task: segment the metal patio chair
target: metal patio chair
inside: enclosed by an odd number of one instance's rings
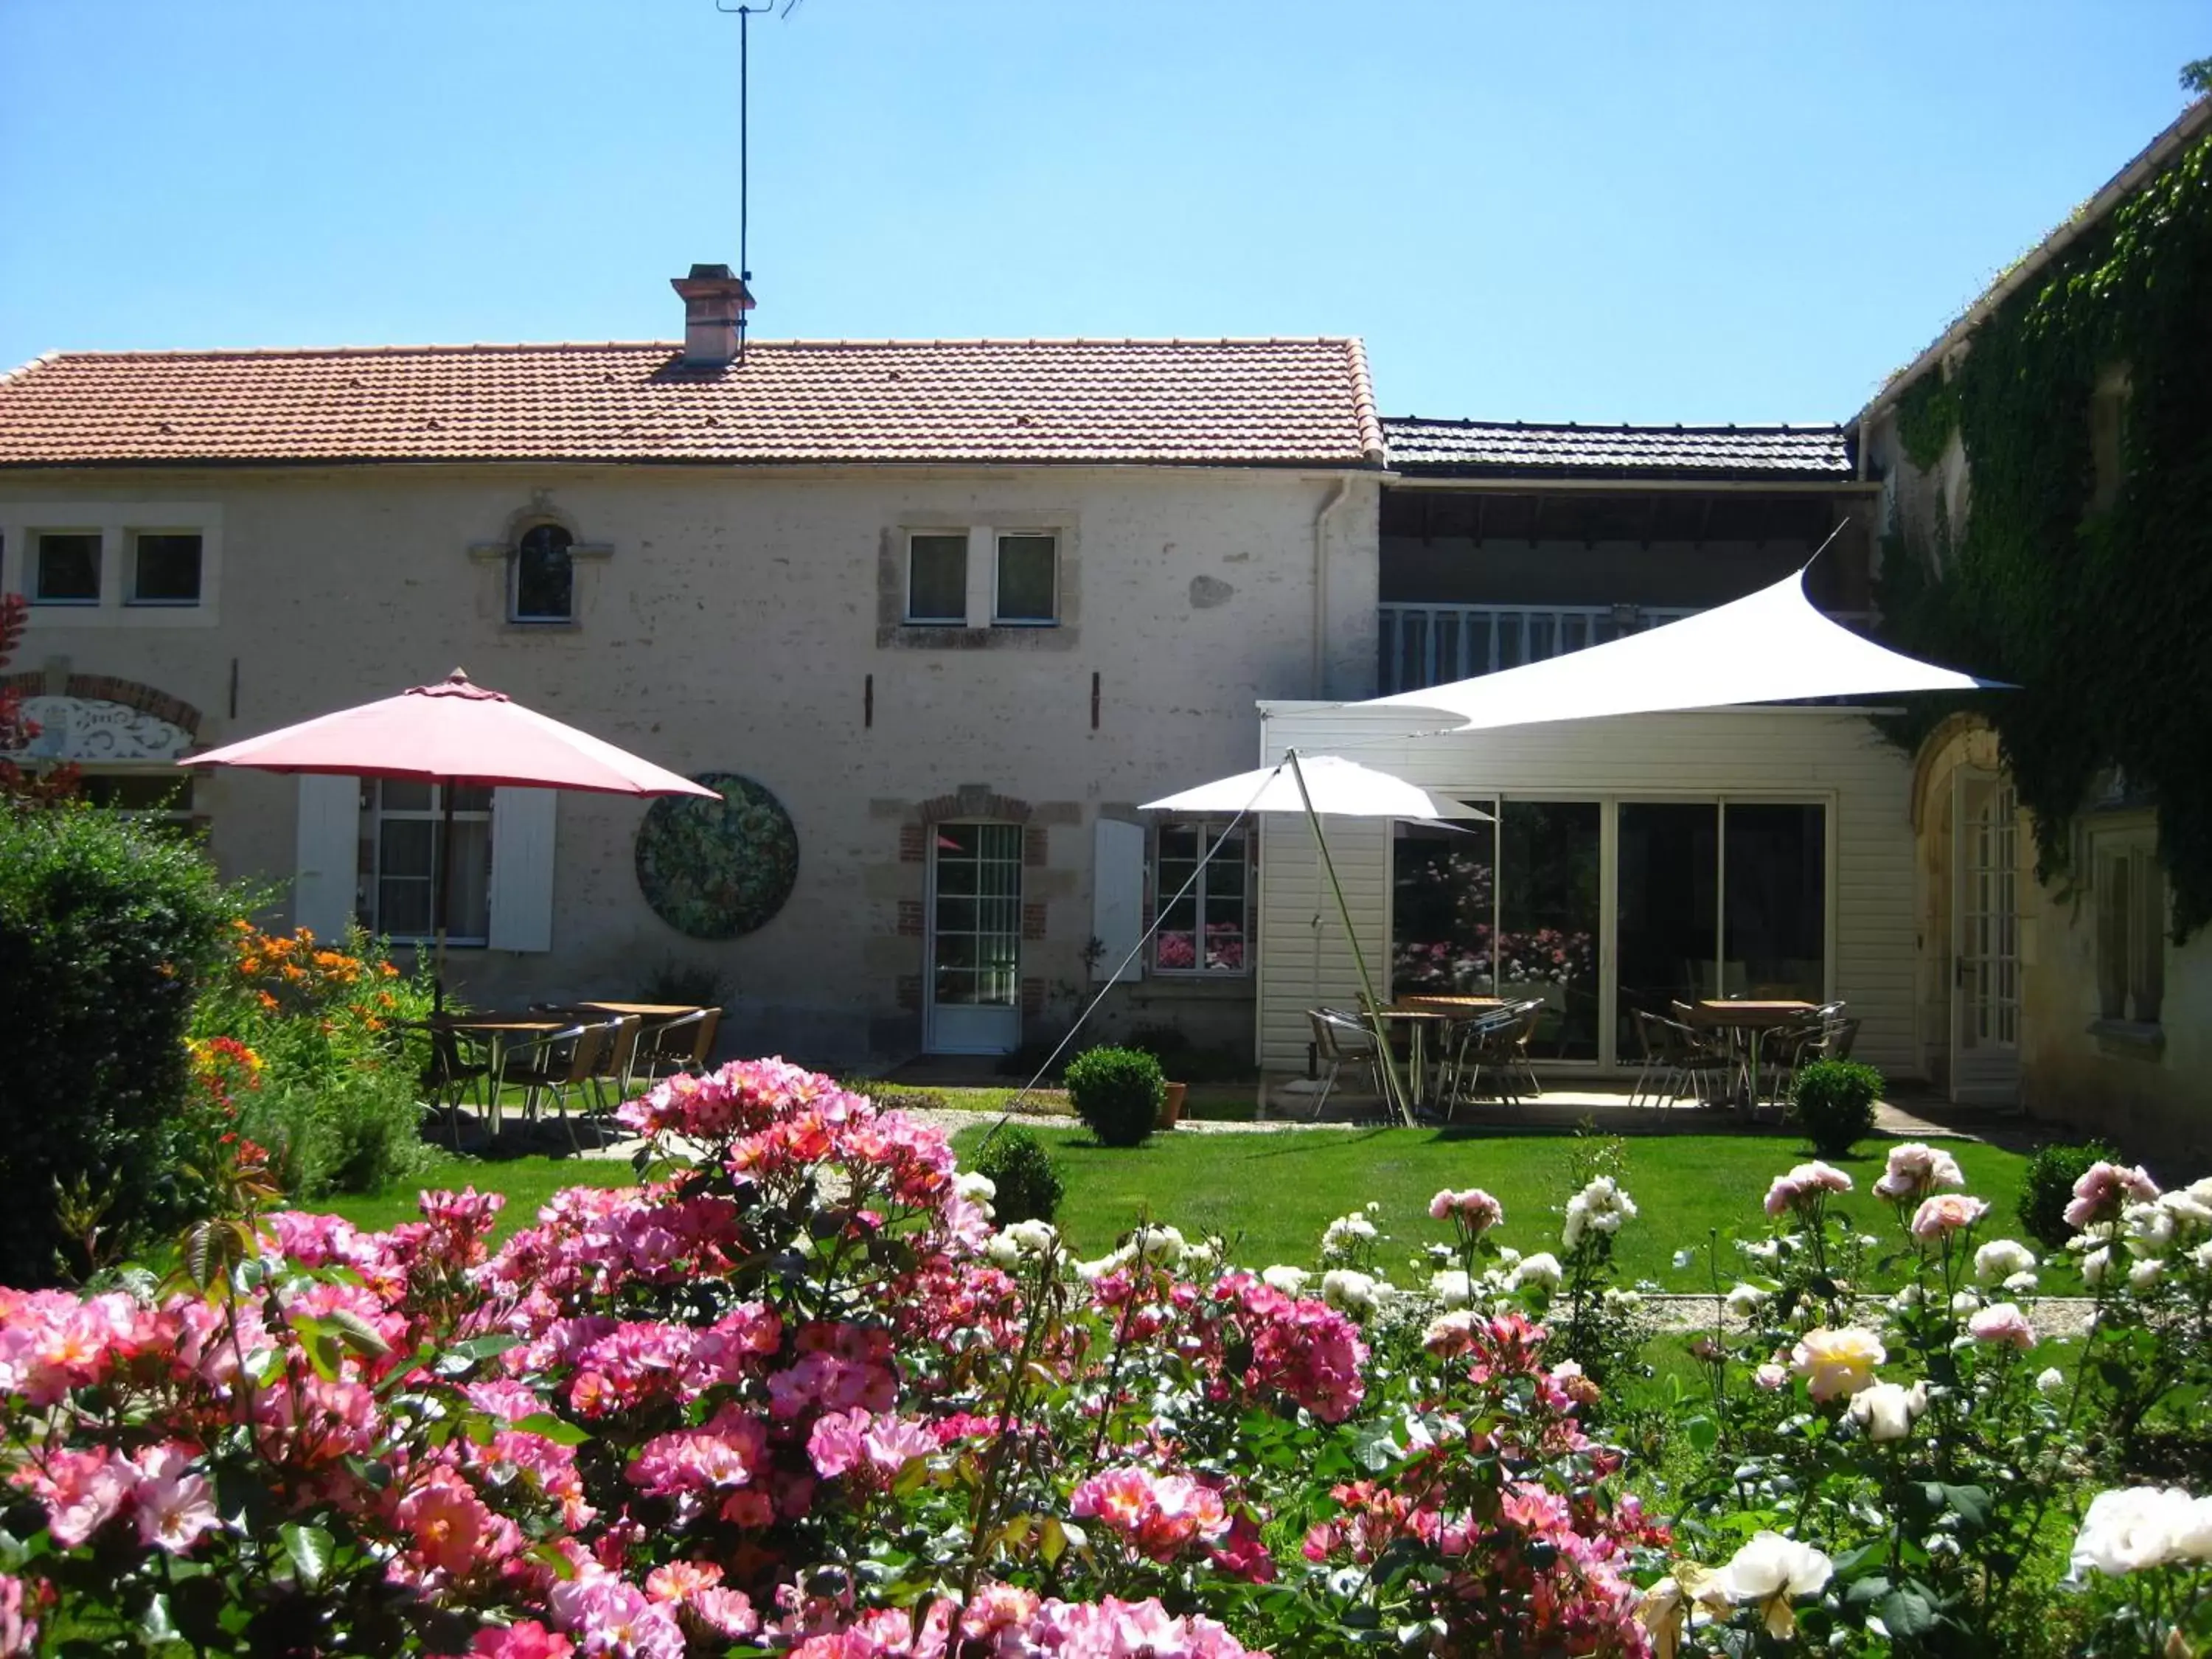
[[[641,1036],[635,1051],[635,1063],[627,1087],[633,1090],[668,1076],[706,1071],[712,1054],[724,1010],[718,1006],[701,1009],[668,1022]]]
[[[569,1097],[589,1090],[592,1073],[618,1020],[604,1024],[578,1024],[538,1037],[511,1052],[501,1072],[502,1082],[523,1087],[526,1121],[537,1122],[545,1098],[551,1097],[573,1151],[581,1152],[568,1110]]]
[[[1338,1010],[1318,1008],[1307,1011],[1315,1043],[1316,1059],[1324,1068],[1321,1088],[1316,1095],[1312,1115],[1316,1121],[1343,1066],[1348,1063],[1365,1067],[1371,1088],[1379,1095],[1384,1092],[1381,1073],[1381,1041],[1372,1029],[1354,1015]]]

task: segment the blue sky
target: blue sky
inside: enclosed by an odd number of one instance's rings
[[[792,17],[754,21],[751,246],[758,337],[1361,333],[1386,412],[1602,422],[1835,420],[2179,112],[2179,65],[2212,51],[2212,15],[2200,0],[2075,0],[2075,3],[1529,3],[1528,0],[1207,0],[1103,6],[1059,0],[805,0]],[[0,0],[0,363],[58,349],[672,337],[680,313],[665,281],[695,260],[737,258],[737,23],[705,0]]]

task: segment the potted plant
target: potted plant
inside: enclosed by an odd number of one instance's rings
[[[1172,1128],[1179,1121],[1183,1110],[1188,1085],[1184,1082],[1165,1080],[1156,1123],[1157,1127],[1163,1130]]]

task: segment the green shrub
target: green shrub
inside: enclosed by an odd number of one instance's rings
[[[1804,1128],[1816,1154],[1826,1158],[1844,1156],[1875,1127],[1876,1104],[1885,1081],[1878,1068],[1863,1063],[1839,1060],[1819,1060],[1808,1064],[1798,1072],[1791,1089],[1790,1115]]]
[[[995,1221],[1000,1227],[1030,1219],[1052,1221],[1065,1191],[1061,1177],[1042,1142],[1030,1130],[1009,1123],[1000,1127],[976,1160],[976,1171],[992,1180],[996,1189],[993,1201]]]
[[[2071,1198],[2074,1185],[2095,1162],[2118,1162],[2118,1151],[2100,1140],[2077,1144],[2052,1143],[2039,1147],[2032,1156],[2024,1172],[2015,1213],[2027,1231],[2048,1249],[2061,1249],[2075,1231],[2063,1220],[2063,1211]]]
[[[163,1164],[169,1128],[184,1116],[193,1085],[185,1042],[200,975],[215,958],[233,908],[198,845],[131,818],[79,804],[42,808],[0,802],[0,999],[11,1052],[0,1077],[0,1284],[31,1288],[85,1274],[106,1259],[173,1230],[190,1217],[194,1195]]]
[[[1066,1085],[1074,1111],[1103,1146],[1126,1147],[1139,1145],[1152,1130],[1165,1095],[1165,1080],[1157,1058],[1142,1051],[1109,1046],[1092,1048],[1081,1054],[1066,1067]]]
[[[684,1005],[697,1007],[726,1007],[733,991],[730,981],[721,971],[711,964],[680,962],[672,957],[647,974],[640,988],[640,1001],[667,1006]]]

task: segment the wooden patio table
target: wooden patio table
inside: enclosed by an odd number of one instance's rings
[[[1761,1046],[1765,1032],[1802,1023],[1806,1017],[1818,1011],[1815,1004],[1801,1000],[1703,1000],[1691,1006],[1692,1025],[1725,1031],[1742,1040],[1747,1060],[1743,1097],[1747,1111],[1755,1113],[1759,1106],[1758,1093]]]
[[[636,1016],[648,1024],[665,1024],[702,1012],[699,1005],[666,1005],[593,1000],[580,1001],[564,1006],[617,1017]]]
[[[1461,1006],[1486,1000],[1432,997],[1406,997],[1374,1011],[1377,1020],[1403,1024],[1408,1030],[1410,1065],[1413,1075],[1413,1105],[1427,1104],[1426,1036],[1431,1025],[1446,1025],[1488,1010]],[[1494,1000],[1488,1000],[1492,1007],[1498,1006]]]

